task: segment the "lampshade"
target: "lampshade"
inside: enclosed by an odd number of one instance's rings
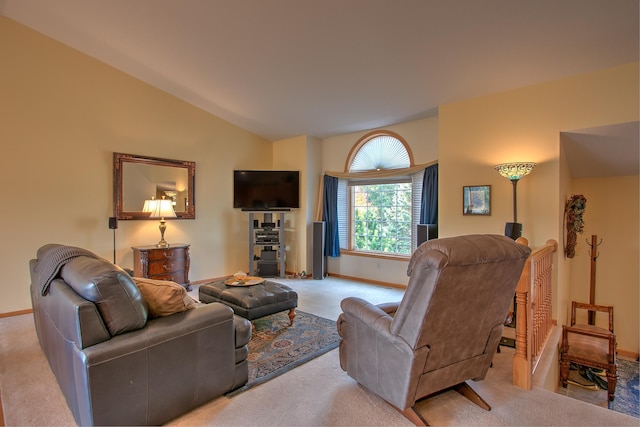
[[[530,162],[516,162],[512,163],[507,163],[499,164],[494,167],[500,174],[502,176],[512,181],[517,181],[531,172],[536,165],[536,163]]]
[[[153,200],[150,202],[155,202],[153,209],[150,214],[149,218],[167,218],[176,217],[176,215],[172,205],[171,200],[167,199],[162,199],[160,200]]]
[[[144,204],[142,210],[144,212],[150,213],[154,211],[156,207],[158,201],[154,199],[149,199],[144,201]]]

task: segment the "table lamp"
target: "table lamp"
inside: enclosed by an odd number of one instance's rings
[[[161,239],[155,247],[164,248],[169,247],[169,244],[165,241],[164,236],[166,225],[165,218],[169,218],[176,217],[175,211],[174,211],[171,200],[166,199],[157,199],[145,200],[143,208],[143,212],[150,212],[149,218],[160,218],[160,223],[159,228],[161,235]]]

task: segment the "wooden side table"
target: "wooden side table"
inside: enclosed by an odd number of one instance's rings
[[[182,285],[189,291],[192,290],[188,276],[190,264],[189,249],[189,244],[176,243],[164,248],[159,248],[154,245],[132,247],[134,254],[134,276],[152,279],[173,281]]]

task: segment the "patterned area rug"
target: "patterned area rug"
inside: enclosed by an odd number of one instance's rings
[[[340,339],[334,321],[303,312],[297,310],[293,325],[289,326],[288,310],[261,318],[253,321],[254,327],[251,340],[248,346],[249,352],[248,356],[249,378],[246,385],[226,395],[233,396],[247,390],[252,387],[265,382],[317,357],[337,347]]]
[[[630,361],[622,359],[617,359],[618,369],[617,367],[618,378],[615,393],[615,397],[613,402],[609,402],[609,409],[639,418],[640,418],[640,390],[639,363],[636,361]]]

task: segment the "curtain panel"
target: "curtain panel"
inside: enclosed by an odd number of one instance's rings
[[[340,240],[338,230],[338,209],[337,199],[339,179],[331,176],[324,176],[323,203],[323,215],[322,219],[325,223],[325,241],[324,256],[337,257],[340,255]]]
[[[422,189],[422,194],[420,218],[419,224],[438,224],[438,164],[435,164],[426,168],[424,171],[424,175]]]

